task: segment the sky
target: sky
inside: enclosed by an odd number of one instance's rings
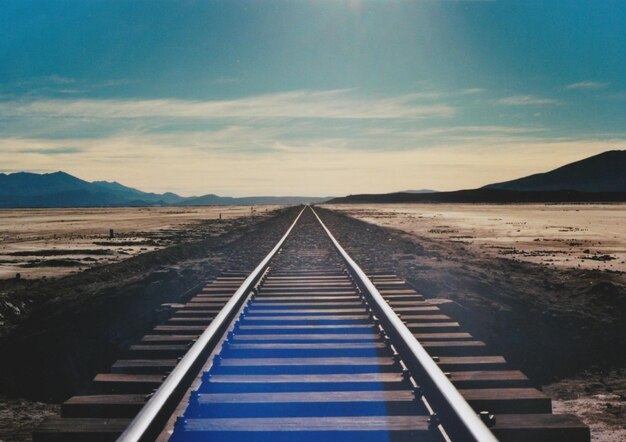
[[[0,172],[31,171],[41,173],[62,170],[84,179],[116,181],[147,191],[172,191],[186,196],[210,193],[234,196],[271,195],[335,196],[359,193],[379,193],[426,188],[444,190],[471,188],[547,170],[610,149],[626,149],[626,0],[543,0],[280,0],[145,0],[4,0],[0,8]]]

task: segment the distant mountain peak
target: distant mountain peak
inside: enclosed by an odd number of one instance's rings
[[[436,193],[440,191],[429,189],[419,189],[417,190],[404,190],[400,192],[403,193],[408,193],[419,194]]]
[[[175,203],[185,199],[174,194],[162,195],[144,192],[124,186],[116,182],[88,182],[62,171],[48,173],[41,174],[26,172],[21,172],[5,175],[0,175],[0,207],[84,207],[107,206],[142,205],[166,204]]]

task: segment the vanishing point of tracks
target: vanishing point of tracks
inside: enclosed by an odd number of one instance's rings
[[[574,415],[552,415],[550,399],[533,387],[521,372],[509,369],[503,357],[491,354],[486,347],[392,273],[369,268],[368,277],[341,247],[312,208],[304,208],[276,246],[252,273],[224,272],[185,304],[172,305],[174,313],[166,323],[156,327],[112,366],[112,372],[96,375],[91,394],[73,397],[62,405],[62,416],[43,423],[34,433],[34,441],[205,441],[475,441],[589,441],[589,430]]]

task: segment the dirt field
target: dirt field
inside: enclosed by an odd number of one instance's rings
[[[365,270],[387,268],[399,273],[428,298],[475,335],[486,342],[494,352],[503,354],[514,367],[522,369],[553,398],[555,412],[577,414],[591,427],[593,442],[616,442],[626,440],[626,276],[623,260],[626,243],[626,205],[512,205],[508,206],[466,205],[420,205],[356,205],[334,206],[341,214],[324,211],[323,218],[340,242]],[[599,258],[606,255],[616,259]]]
[[[202,238],[207,234],[219,234],[222,227],[217,221],[249,216],[253,209],[255,214],[271,211],[279,206],[239,206],[215,207],[159,207],[75,209],[11,209],[0,210],[0,279],[14,278],[17,272],[24,278],[52,277],[75,273],[95,265],[106,264],[123,260],[133,256],[183,242]],[[113,228],[113,238],[109,236]]]
[[[473,250],[496,257],[501,257],[563,268],[626,271],[626,204],[549,205],[543,204],[491,205],[475,204],[404,204],[400,205],[338,205],[326,206],[368,222],[405,231],[409,233],[438,240],[463,244]]]

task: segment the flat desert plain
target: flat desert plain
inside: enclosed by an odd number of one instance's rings
[[[272,210],[280,206],[205,206],[199,207],[78,208],[74,209],[0,209],[0,279],[14,278],[17,273],[26,278],[59,276],[77,272],[97,264],[105,264],[122,260],[143,253],[186,241],[200,238],[205,235],[218,233],[221,227],[219,220],[230,220]],[[110,238],[111,228],[114,234]]]
[[[463,204],[360,204],[356,205],[327,205],[329,209],[337,210],[367,222],[404,231],[419,236],[445,241],[461,243],[477,251],[494,256],[543,264],[560,268],[573,268],[607,270],[626,272],[626,204],[509,204],[505,205]]]

